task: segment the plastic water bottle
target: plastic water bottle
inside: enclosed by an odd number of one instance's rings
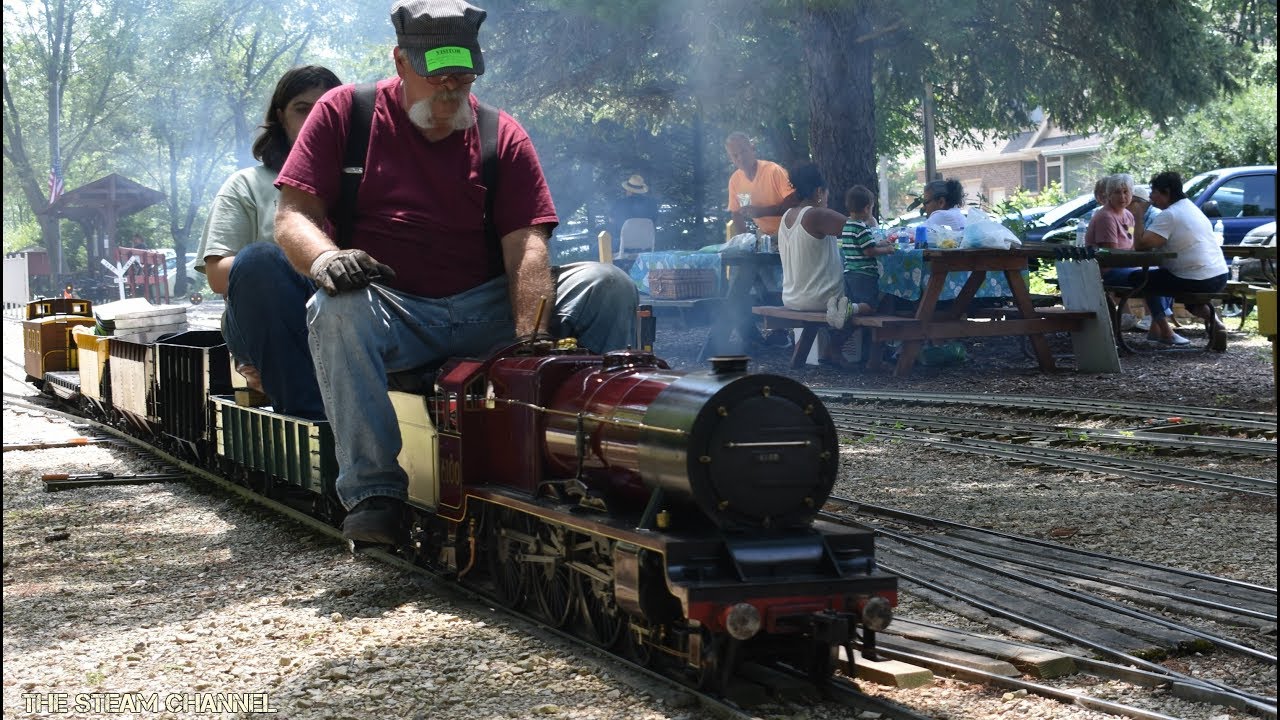
[[[1086,243],[1086,234],[1088,223],[1087,221],[1082,221],[1076,224],[1075,246],[1080,247],[1084,247]]]
[[[1213,226],[1213,233],[1215,241],[1218,246],[1222,246],[1224,241],[1224,225],[1221,219],[1218,219]]]

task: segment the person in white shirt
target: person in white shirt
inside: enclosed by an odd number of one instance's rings
[[[922,196],[923,212],[927,215],[926,225],[934,227],[947,226],[956,231],[962,231],[965,226],[965,215],[962,209],[964,194],[963,187],[959,181],[953,178],[945,180],[935,180],[925,184]]]
[[[859,303],[850,310],[850,303],[845,297],[843,266],[836,239],[841,232],[847,219],[844,215],[826,207],[828,192],[819,169],[813,163],[804,163],[791,170],[790,179],[800,204],[783,212],[778,229],[779,250],[783,273],[782,304],[789,309],[803,311],[826,311],[829,325],[840,329],[849,314],[870,311],[870,306]],[[849,338],[848,333],[833,333],[822,363],[842,367],[846,364],[839,347]]]
[[[1151,272],[1144,291],[1153,321],[1147,339],[1169,345],[1184,345],[1190,342],[1173,331],[1160,306],[1160,297],[1182,292],[1205,293],[1221,292],[1229,279],[1229,270],[1212,230],[1210,220],[1184,195],[1182,178],[1175,172],[1163,172],[1151,178],[1150,202],[1162,211],[1147,227],[1140,215],[1136,219],[1134,248],[1142,250],[1164,249],[1176,252],[1177,256],[1162,262],[1160,268]],[[1205,320],[1211,339],[1210,349],[1222,353],[1226,347],[1226,330],[1211,305],[1188,305],[1186,310]]]

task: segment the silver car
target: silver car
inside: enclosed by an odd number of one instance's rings
[[[1274,247],[1276,243],[1276,221],[1272,221],[1256,227],[1246,233],[1241,241],[1241,246],[1269,246]],[[1261,260],[1246,258],[1234,258],[1234,265],[1239,268],[1239,279],[1243,281],[1256,282],[1266,282],[1261,267]]]

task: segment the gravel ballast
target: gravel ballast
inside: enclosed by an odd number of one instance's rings
[[[519,621],[435,591],[431,584],[368,559],[231,497],[184,482],[40,493],[43,472],[147,471],[140,461],[107,446],[4,453],[4,717],[191,717],[193,713],[26,712],[23,700],[38,694],[132,692],[185,698],[211,694],[256,694],[288,718],[692,718],[705,716],[690,700],[557,641],[541,638]],[[842,444],[839,495],[1001,530],[1058,542],[1273,586],[1276,582],[1276,503],[1174,486],[1023,466],[912,447],[907,441],[851,439]],[[1259,342],[1236,334],[1226,355],[1178,353],[1127,361],[1119,377],[1037,372],[1012,341],[992,340],[971,350],[969,367],[922,369],[909,378],[787,367],[787,350],[767,349],[753,363],[753,369],[791,375],[814,386],[938,390],[1090,397],[1275,411],[1270,366]],[[938,677],[927,687],[903,691],[863,682],[863,687],[939,718],[1020,717],[1071,720],[1109,716],[1030,695]],[[1189,702],[1117,681],[1074,675],[1044,683],[1195,720],[1250,717],[1241,711]],[[1274,696],[1276,668],[1219,653],[1174,657],[1177,668]],[[76,436],[79,430],[5,405],[5,442]],[[659,332],[657,353],[691,369],[705,328]],[[907,588],[900,611],[921,619],[993,634],[996,630],[914,599]],[[1274,478],[1275,461],[1180,457],[1177,464]],[[848,718],[850,713],[821,706],[778,705],[757,710],[765,718]],[[5,322],[5,351],[11,359],[21,350],[16,325]],[[6,364],[5,393],[26,391]],[[1275,645],[1275,629],[1263,641]]]

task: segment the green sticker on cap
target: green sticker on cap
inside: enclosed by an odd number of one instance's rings
[[[474,69],[471,51],[466,48],[454,46],[445,46],[426,51],[424,57],[427,72],[433,72],[438,69],[454,67],[462,67]]]

